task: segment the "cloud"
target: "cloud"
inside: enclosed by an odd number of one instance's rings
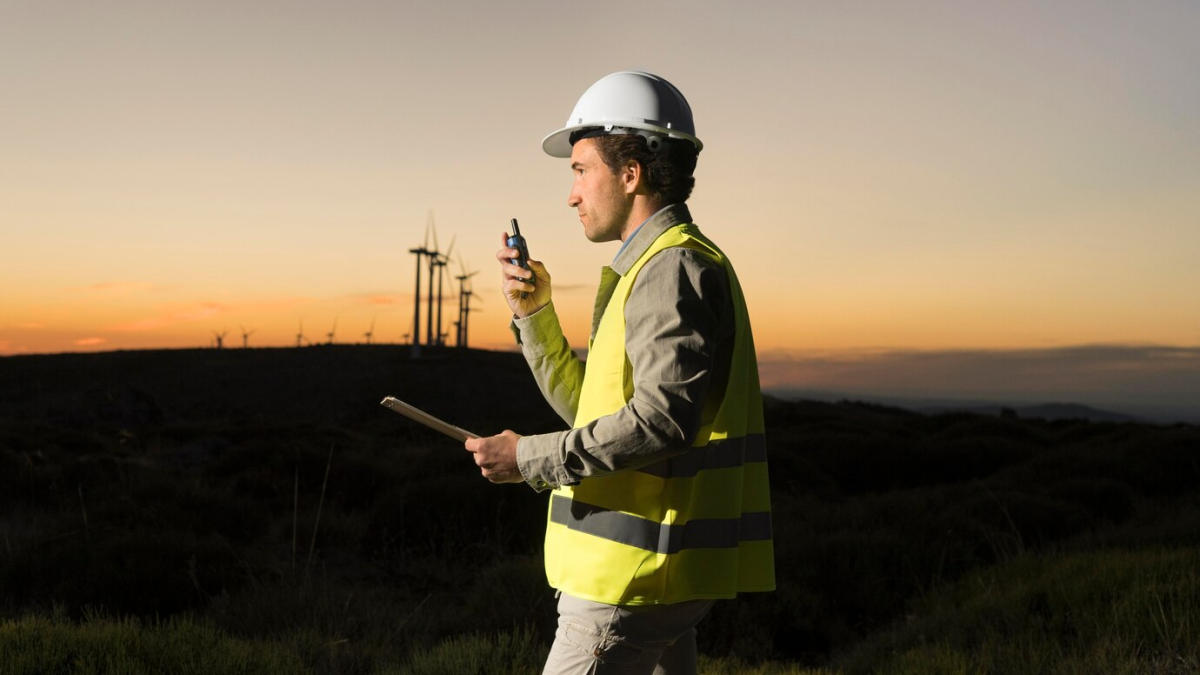
[[[152,290],[155,288],[154,284],[143,282],[116,281],[114,282],[103,282],[80,288],[84,291],[95,293],[110,293],[127,294],[135,292]]]
[[[360,293],[347,296],[350,299],[359,304],[365,304],[375,306],[388,306],[402,304],[411,304],[413,295],[404,293],[393,293],[375,292],[373,293]],[[443,291],[443,300],[452,299],[452,293],[458,293],[445,288]]]
[[[77,346],[81,346],[85,347],[90,346],[95,346],[103,344],[108,341],[102,337],[89,337],[75,340],[74,343]]]
[[[212,302],[205,302],[195,306],[165,310],[159,315],[109,327],[110,330],[124,332],[145,332],[183,323],[190,323],[209,319],[228,310],[225,306]]]
[[[241,302],[235,307],[229,307],[225,309],[242,313],[265,314],[289,310],[307,305],[313,302],[312,298],[296,296],[298,297],[277,297]]]

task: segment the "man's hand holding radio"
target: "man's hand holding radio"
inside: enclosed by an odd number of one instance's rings
[[[509,246],[510,237],[505,233],[502,237],[502,248],[497,252],[496,256],[501,265],[504,279],[503,286],[504,295],[514,315],[518,318],[524,318],[536,312],[551,301],[551,279],[544,265],[539,261],[528,260],[528,270],[513,263],[513,259],[519,259],[521,252],[518,248]]]

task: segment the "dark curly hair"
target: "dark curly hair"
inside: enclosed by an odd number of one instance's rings
[[[581,129],[570,136],[571,145],[583,138],[594,138],[601,158],[615,174],[630,160],[636,161],[642,166],[645,183],[652,198],[662,205],[687,202],[695,183],[693,175],[697,162],[698,152],[692,142],[683,139],[663,138],[657,151],[650,150],[646,138],[637,134],[605,134],[597,129]]]

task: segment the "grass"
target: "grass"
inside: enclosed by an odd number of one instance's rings
[[[243,675],[308,672],[299,659],[279,645],[255,640],[236,639],[209,625],[183,618],[147,623],[134,618],[110,618],[92,613],[78,624],[58,613],[50,616],[31,616],[0,622],[0,675],[136,675],[153,673]]]
[[[301,675],[311,673],[295,644],[288,640],[243,640],[206,623],[179,616],[156,624],[129,618],[119,619],[94,614],[76,623],[60,613],[50,616],[29,616],[0,623],[0,675],[131,675],[164,673],[208,675]],[[418,647],[401,661],[370,668],[371,675],[538,675],[548,652],[548,646],[532,628],[524,627],[500,633],[471,633],[452,637],[427,647]],[[777,663],[750,664],[735,658],[700,657],[700,671],[709,675],[834,675],[834,671]]]
[[[402,664],[386,667],[377,672],[381,675],[538,675],[549,651],[533,629],[522,627],[509,632],[494,634],[471,634],[455,636],[430,647],[417,648]]]
[[[907,675],[1043,674],[1047,675],[1134,674],[1182,675],[1200,670],[1200,548],[1052,552],[1037,556],[1026,555],[971,573],[915,602],[902,624],[870,636],[822,669],[781,660],[747,661],[735,655],[701,655],[701,672],[717,675],[856,675],[860,673]],[[494,615],[467,613],[476,630],[460,632],[448,621],[456,611],[438,611],[442,597],[431,604],[398,596],[357,599],[352,591],[319,585],[292,587],[284,583],[269,583],[239,596],[240,609],[218,601],[203,619],[182,615],[162,621],[114,618],[89,610],[76,622],[61,610],[46,615],[30,614],[0,623],[0,673],[341,673],[437,675],[438,674],[538,673],[550,642],[529,624],[500,630],[505,611],[494,607]],[[486,586],[507,580],[520,584],[528,565],[514,565],[483,580],[476,591],[483,595]],[[225,628],[221,618],[237,617]]]
[[[915,605],[905,625],[873,637],[837,662],[847,674],[922,675],[985,673],[1042,673],[1049,675],[1148,673],[1170,675],[1200,672],[1200,548],[1177,549],[1111,550],[1027,556],[976,572]]]

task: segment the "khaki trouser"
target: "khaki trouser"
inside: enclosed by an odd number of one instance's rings
[[[559,621],[555,639],[542,675],[696,675],[696,626],[713,605],[712,600],[697,600],[667,605],[645,606],[615,606],[585,600],[562,593],[558,600]]]

